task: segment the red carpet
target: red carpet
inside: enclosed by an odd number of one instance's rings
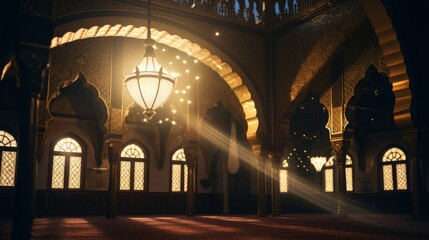
[[[333,215],[323,214],[313,215],[298,214],[279,217],[258,218],[252,215],[228,216],[199,216],[195,217],[175,216],[121,216],[114,219],[106,219],[102,217],[89,217],[35,218],[33,232],[34,239],[149,239],[153,240],[162,239],[176,240],[181,239],[226,239],[230,240],[239,239],[262,239],[266,240],[283,239],[325,239],[329,240],[344,239],[375,239],[379,240],[388,239],[429,239],[429,222],[413,222],[410,216],[398,215],[353,215],[346,219],[340,219]],[[0,239],[10,239],[11,221],[2,219],[0,223]]]

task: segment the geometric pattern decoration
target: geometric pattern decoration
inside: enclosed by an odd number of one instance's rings
[[[353,163],[351,157],[348,155],[346,155],[346,170],[345,168],[346,174],[346,191],[353,191]]]
[[[324,173],[325,177],[325,192],[334,192],[334,177],[333,170],[332,168],[330,169],[325,169]]]
[[[228,85],[234,93],[241,105],[244,113],[247,125],[247,130],[246,135],[251,143],[256,140],[256,132],[259,125],[259,121],[255,105],[256,105],[248,88],[243,82],[242,78],[235,72],[229,64],[225,62],[218,56],[197,44],[177,35],[151,28],[152,39],[159,43],[175,48],[195,58],[209,67],[221,77]],[[145,39],[147,32],[147,28],[130,25],[125,26],[120,24],[112,25],[95,26],[88,28],[81,28],[73,32],[68,32],[60,37],[56,37],[52,39],[50,49],[64,44],[82,39],[101,37],[126,37],[140,39]]]
[[[188,168],[186,164],[186,159],[185,155],[184,150],[185,149],[181,148],[174,152],[172,156],[171,165],[171,191],[174,192],[186,192],[187,190]]]
[[[11,187],[15,185],[16,162],[17,152],[17,143],[14,137],[9,133],[0,129],[0,186]]]
[[[144,166],[144,162],[134,162],[134,190],[144,190],[144,173],[145,169]]]
[[[183,177],[184,175],[184,187],[183,191],[185,192],[187,191],[188,179],[188,168],[186,164],[183,165],[184,172]]]
[[[144,152],[141,147],[135,144],[129,144],[124,147],[120,154],[121,158],[120,173],[120,190],[128,190],[126,191],[132,190],[141,191],[145,189],[144,185],[145,183],[145,156]]]
[[[408,190],[407,173],[407,164],[406,166],[407,159],[404,151],[396,147],[392,147],[383,154],[382,161],[383,190],[387,191],[400,190]]]
[[[72,156],[70,157],[69,170],[69,177],[68,188],[71,189],[78,189],[80,188],[81,174],[81,157],[79,156]]]
[[[0,182],[0,186],[4,186],[13,187],[15,182],[15,178],[16,158],[16,152],[12,151],[2,151],[1,153],[1,157]]]
[[[346,190],[349,191],[353,191],[353,171],[351,167],[346,167]]]
[[[406,157],[404,152],[400,149],[395,147],[388,149],[383,156],[382,161],[383,162],[387,162],[402,161],[406,161]]]
[[[392,168],[393,170],[392,165],[384,165],[383,168],[383,182],[384,190],[394,190],[393,181]]]
[[[407,188],[407,177],[406,168],[406,164],[397,164],[396,167],[396,178],[397,184],[396,182],[397,188],[397,190],[406,190]]]
[[[120,190],[130,190],[131,180],[130,181],[131,175],[131,162],[129,161],[121,161],[120,166]]]
[[[54,148],[54,154],[52,158],[52,164],[51,189],[80,189],[82,184],[81,185],[82,173],[82,148],[78,142],[75,139],[68,137],[60,139],[55,145]]]
[[[65,165],[66,157],[64,156],[53,155],[52,176],[52,182],[51,187],[54,189],[64,189],[64,181]]]
[[[279,176],[280,190],[281,193],[286,193],[288,190],[288,169],[287,171],[288,165],[287,160],[283,160],[282,165],[279,172]]]
[[[180,192],[181,190],[181,170],[182,166],[179,164],[173,164],[172,167],[172,186],[171,188],[173,192]]]
[[[82,150],[78,142],[75,140],[71,138],[67,137],[68,138],[64,138],[58,141],[54,148],[54,151],[59,152],[65,152],[78,153],[82,153]]]
[[[334,181],[335,183],[335,179],[334,164],[335,156],[331,156],[325,164],[324,177],[325,188],[325,192],[334,192],[335,186]],[[350,156],[346,155],[345,171],[346,183],[346,191],[353,191],[353,162]]]
[[[2,130],[0,130],[0,147],[17,147],[17,143],[14,137],[10,134],[9,133]]]
[[[121,153],[121,157],[128,158],[135,158],[144,159],[145,156],[143,151],[138,145],[134,144],[130,144],[125,147],[124,148]]]

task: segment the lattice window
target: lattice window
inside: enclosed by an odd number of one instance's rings
[[[123,161],[122,159],[120,166],[120,190],[130,190],[130,186],[131,184],[130,180],[131,176],[131,162],[129,161]]]
[[[181,182],[182,176],[182,165],[178,164],[173,164],[172,167],[172,187],[171,187],[173,192],[177,192],[181,191],[181,186],[182,180]]]
[[[54,148],[54,151],[59,152],[69,152],[78,153],[82,153],[82,151],[81,147],[77,141],[71,138],[64,138],[57,142],[57,143]]]
[[[0,147],[17,147],[17,143],[14,137],[9,133],[2,130],[0,130]]]
[[[81,170],[81,157],[72,156],[70,157],[69,172],[69,185],[68,185],[70,189],[78,189],[80,188]]]
[[[350,156],[348,155],[346,155],[346,164],[345,168],[346,184],[346,191],[353,191],[353,162]]]
[[[144,163],[142,162],[135,162],[134,175],[134,190],[144,190]]]
[[[17,143],[14,137],[10,133],[0,130],[0,186],[5,187],[13,187],[15,184],[16,167],[17,147]]]
[[[120,185],[119,183],[120,190],[131,190],[140,191],[145,190],[145,156],[144,152],[142,148],[136,144],[130,144],[125,146],[121,152],[120,157],[121,155],[120,174]]]
[[[183,192],[187,191],[188,173],[188,168],[186,164],[186,159],[183,147],[174,152],[172,156],[171,163],[171,191],[176,192]]]
[[[332,168],[330,169],[325,169],[324,173],[325,175],[325,192],[333,192],[334,190],[334,177],[333,170]]]
[[[15,179],[16,165],[16,152],[7,151],[3,151],[1,155],[1,171],[0,169],[1,175],[0,182],[0,186],[7,186],[11,187],[14,186]]]
[[[64,187],[64,182],[66,158],[65,156],[53,156],[52,176],[52,183],[51,187],[57,189],[63,189]]]
[[[143,150],[137,145],[135,144],[130,144],[125,147],[124,148],[121,153],[121,157],[128,158],[135,158],[144,159],[145,157]]]
[[[279,176],[280,192],[282,193],[286,193],[288,190],[288,164],[286,159],[284,159],[280,168],[279,172]]]
[[[82,163],[82,148],[76,140],[72,138],[67,137],[58,141],[55,145],[53,150],[54,152],[52,158],[51,183],[51,189],[81,189],[82,173],[83,168]]]
[[[387,191],[400,190],[408,190],[407,173],[407,161],[405,153],[399,148],[394,147],[387,150],[383,155],[381,165],[382,163],[382,174],[383,190]]]
[[[324,171],[324,178],[325,192],[334,192],[335,188],[335,183],[336,171],[334,171],[334,165],[335,157],[331,156],[325,164]],[[350,156],[346,155],[345,171],[346,183],[346,191],[353,191],[353,162]]]

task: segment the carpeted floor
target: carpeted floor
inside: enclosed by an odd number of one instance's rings
[[[259,218],[253,215],[227,216],[198,216],[194,217],[176,216],[121,216],[114,219],[106,219],[102,217],[82,217],[38,218],[34,219],[33,232],[34,239],[148,239],[152,240],[165,239],[173,240],[184,239],[226,239],[230,240],[241,239],[251,240],[256,239],[272,240],[277,239],[327,239],[331,240],[344,239],[375,239],[380,240],[389,239],[429,239],[429,222],[420,222],[412,221],[410,216],[400,215],[352,215],[346,219],[339,219],[335,215],[325,214],[317,214],[311,215],[305,214],[287,215],[280,217]],[[0,239],[10,239],[11,225],[11,219],[0,219]]]

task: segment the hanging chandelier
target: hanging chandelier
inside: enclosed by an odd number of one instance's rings
[[[143,108],[145,117],[150,120],[154,114],[155,115],[155,110],[168,100],[176,83],[176,78],[170,74],[168,72],[158,61],[154,53],[154,46],[155,42],[151,37],[151,31],[150,26],[151,22],[150,18],[151,6],[151,0],[148,0],[148,18],[147,37],[144,41],[146,48],[145,54],[142,60],[132,73],[125,78],[125,84],[131,96],[136,103]]]
[[[320,172],[327,160],[327,158],[325,154],[323,153],[320,141],[321,136],[319,130],[319,111],[317,111],[316,121],[317,127],[317,132],[316,141],[314,146],[312,150],[310,160],[312,164],[315,168],[317,172]]]

